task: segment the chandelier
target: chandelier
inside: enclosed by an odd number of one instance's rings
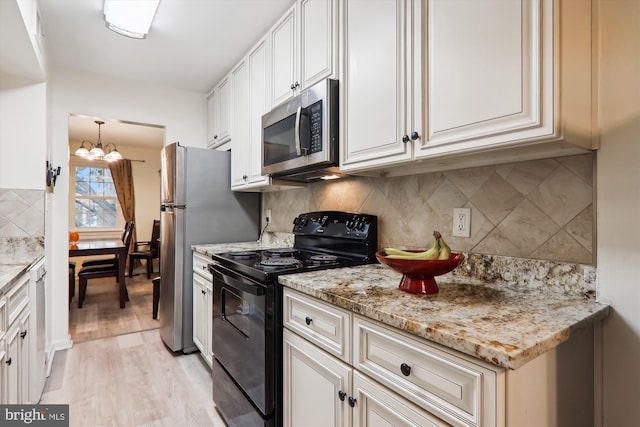
[[[103,146],[101,139],[101,126],[105,123],[96,119],[95,123],[98,124],[98,138],[95,144],[88,140],[83,140],[80,147],[75,151],[75,155],[90,160],[104,160],[110,162],[120,160],[123,158],[117,149],[116,145],[112,143],[108,143]]]

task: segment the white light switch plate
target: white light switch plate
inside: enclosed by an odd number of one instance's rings
[[[456,237],[463,237],[470,238],[470,230],[471,208],[453,208],[453,226],[452,235]]]

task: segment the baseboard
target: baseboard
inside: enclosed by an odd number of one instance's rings
[[[49,343],[46,354],[46,377],[50,376],[52,366],[56,351],[60,351],[69,349],[73,347],[73,342],[69,334],[66,339],[59,340]]]

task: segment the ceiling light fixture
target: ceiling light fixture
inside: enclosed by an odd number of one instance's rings
[[[110,162],[123,159],[123,158],[117,149],[116,145],[112,143],[107,143],[104,147],[101,140],[101,126],[105,123],[96,119],[95,123],[98,124],[98,138],[95,144],[88,140],[83,140],[80,147],[75,151],[75,155],[90,160],[104,160]]]
[[[105,21],[108,28],[117,33],[131,38],[144,39],[148,33],[158,7],[160,0],[104,0],[103,12]]]

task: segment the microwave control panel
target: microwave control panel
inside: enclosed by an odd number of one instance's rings
[[[322,151],[322,103],[323,102],[319,101],[307,108],[309,119],[310,141],[309,153],[314,153]]]

